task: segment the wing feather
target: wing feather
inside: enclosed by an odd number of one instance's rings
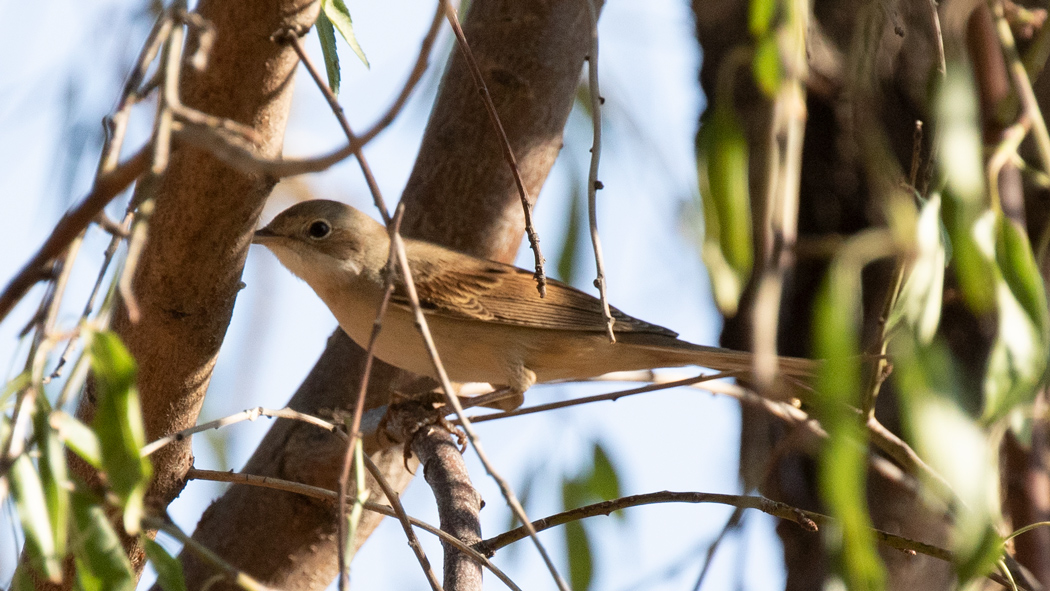
[[[599,299],[562,282],[548,279],[546,297],[540,298],[532,272],[513,266],[486,260],[444,249],[434,254],[433,245],[412,241],[405,241],[412,264],[413,278],[422,307],[428,314],[526,327],[560,330],[605,331],[605,322]],[[649,333],[673,337],[678,334],[666,328],[636,319],[611,306],[610,310],[615,320],[614,331]],[[410,305],[402,282],[398,280],[391,304],[406,307]],[[431,249],[426,257],[412,257],[412,251],[421,248]],[[519,295],[526,294],[527,300]]]

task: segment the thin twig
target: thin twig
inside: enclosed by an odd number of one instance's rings
[[[585,0],[589,9],[590,19],[591,48],[587,58],[588,70],[588,84],[590,97],[593,135],[588,180],[588,208],[590,232],[596,267],[596,277],[593,283],[598,290],[608,337],[611,342],[616,343],[614,331],[615,320],[612,315],[609,306],[602,248],[598,230],[597,213],[597,191],[604,187],[598,179],[598,171],[601,152],[602,120],[601,111],[603,100],[600,94],[598,71],[599,52],[598,19],[597,11],[593,0]]]
[[[366,352],[359,390],[349,429],[349,436],[338,483],[337,556],[339,567],[338,585],[340,590],[345,589],[349,584],[346,568],[347,536],[344,530],[347,510],[346,498],[356,442],[360,437],[360,428],[369,381],[374,360],[374,351],[382,326],[382,320],[394,290],[395,264],[394,243],[391,239],[388,255],[386,282],[384,294],[377,311]],[[290,29],[277,38],[293,47],[305,68],[325,97],[345,134],[352,146],[357,139],[336,96],[325,82],[305,51],[296,32]],[[389,215],[383,196],[360,147],[355,150],[355,155],[374,200],[392,237],[399,232],[404,212],[404,204],[400,203],[392,220]],[[407,514],[402,520],[407,536],[428,581],[434,591],[440,591],[441,586],[407,522]],[[395,500],[394,493],[384,481],[381,485],[395,507],[400,507],[400,503]],[[365,458],[370,466],[372,460]]]
[[[588,517],[607,515],[626,508],[661,503],[716,503],[746,509],[756,509],[775,517],[796,523],[810,532],[817,532],[819,528],[835,522],[831,517],[818,513],[801,509],[760,496],[718,494],[714,493],[661,491],[653,493],[635,495],[593,504],[562,512],[531,523],[534,530],[540,531]],[[876,539],[890,547],[906,552],[922,554],[948,562],[954,562],[954,554],[949,550],[873,528]],[[478,543],[475,547],[482,553],[493,552],[523,538],[527,535],[523,526]],[[1001,584],[1005,584],[1005,579],[991,573],[988,578]]]
[[[187,480],[195,479],[246,485],[283,491],[323,500],[335,501],[338,493],[327,489],[276,478],[242,473],[206,470],[191,468],[187,473]],[[485,556],[439,528],[418,519],[408,516],[409,520],[413,526],[424,530],[452,545],[459,551],[467,554],[490,570],[498,578],[514,591],[521,591],[517,585]],[[395,510],[389,506],[369,501],[364,504],[365,509],[391,517],[397,517]]]
[[[446,0],[439,0],[444,7],[446,16],[456,36],[459,45],[478,92],[483,101],[487,113],[496,133],[519,194],[524,214],[525,230],[534,255],[535,271],[534,276],[540,296],[544,297],[546,293],[546,279],[543,267],[545,260],[540,249],[540,240],[532,221],[532,201],[522,180],[513,150],[494,105],[480,69],[470,48],[457,16],[455,8]]]
[[[1013,83],[1024,112],[1031,120],[1034,139],[1045,172],[1050,172],[1050,136],[1026,69],[1019,55],[1012,32],[1004,14],[1004,8],[1002,0],[988,0],[996,23],[996,29],[1007,63]]]
[[[770,387],[777,372],[777,331],[784,278],[794,263],[792,253],[797,237],[799,194],[803,141],[807,116],[804,81],[807,75],[806,38],[809,16],[809,3],[798,0],[786,2],[786,17],[780,34],[789,46],[782,50],[785,74],[773,103],[773,119],[768,138],[769,160],[764,225],[764,254],[753,311],[755,375],[762,388]]]
[[[94,308],[94,304],[108,270],[120,243],[128,234],[133,217],[132,213],[128,212],[119,227],[122,231],[112,233],[110,242],[104,252],[102,263],[94,285],[80,316],[80,323],[86,322]],[[48,380],[49,381],[59,377],[71,351],[75,344],[77,339],[70,339],[67,344]],[[61,407],[60,403],[55,405]]]
[[[531,414],[596,402],[603,401],[615,401],[624,397],[683,386],[687,386],[710,381],[735,376],[735,372],[724,372],[711,375],[705,375],[663,383],[609,393],[578,398],[516,409],[508,411],[469,417],[470,422],[477,423]]]
[[[661,491],[652,493],[634,495],[588,505],[549,516],[531,523],[532,528],[539,531],[588,517],[611,514],[616,511],[632,507],[663,503],[714,503],[749,509],[756,509],[773,516],[794,522],[810,532],[817,532],[820,524],[828,522],[829,518],[820,514],[799,509],[764,497],[696,492],[683,492]],[[525,525],[513,529],[478,543],[475,548],[485,554],[496,551],[510,544],[525,538],[528,534]]]
[[[310,59],[303,46],[296,31],[289,29],[277,38],[293,47],[304,66],[324,96],[351,145],[356,147],[353,152],[359,164],[376,206],[379,210],[385,225],[390,226],[391,220],[389,213],[381,192],[361,149],[361,144],[351,128],[344,111],[337,98]]]
[[[364,465],[380,487],[390,504],[405,533],[409,545],[412,549],[425,573],[432,589],[440,590],[441,586],[421,545],[412,528],[412,523],[400,500],[399,495],[388,482],[380,469],[367,455],[363,455]],[[345,498],[341,498],[340,505],[345,504]],[[345,493],[341,493],[340,497],[345,497]]]
[[[404,244],[399,234],[393,233],[392,242],[396,248],[399,262],[403,275],[404,284],[415,318],[416,327],[421,334],[449,406],[454,409],[460,424],[488,474],[496,481],[504,498],[517,518],[527,526],[530,523],[524,510],[513,491],[504,479],[498,474],[482,448],[480,441],[464,411],[463,407],[456,395],[446,371],[441,362],[425,317],[420,306],[419,299],[411,273]],[[568,585],[561,576],[545,548],[536,536],[530,532],[530,536],[553,578],[561,591],[569,591]]]
[[[942,29],[940,20],[937,0],[928,0],[931,19],[931,23],[933,27],[933,32],[937,45],[938,71],[943,78],[946,74],[946,61],[943,38]]]
[[[391,243],[388,254],[386,281],[383,297],[377,311],[366,352],[359,390],[349,430],[349,438],[339,481],[339,524],[336,531],[339,536],[340,586],[345,577],[345,551],[346,537],[342,531],[346,509],[345,499],[347,492],[352,458],[356,440],[361,437],[360,429],[368,387],[374,360],[374,351],[382,326],[382,321],[394,290],[395,268],[396,257]],[[395,215],[389,226],[391,234],[399,231],[405,207],[402,202],[397,208]],[[437,581],[430,569],[429,563],[424,557],[420,562],[428,579],[433,587]],[[399,506],[395,501],[391,500],[392,505]],[[412,545],[411,535],[408,542]]]
[[[341,434],[337,425],[314,416],[299,412],[289,408],[277,409],[268,409],[260,406],[242,411],[228,416],[201,424],[155,440],[144,446],[141,451],[142,457],[147,457],[168,444],[181,441],[196,433],[219,428],[246,421],[255,421],[258,417],[281,418],[295,420],[310,424],[330,432]]]
[[[92,189],[75,208],[66,213],[37,252],[8,284],[0,295],[0,322],[4,319],[14,306],[37,281],[45,278],[44,270],[48,264],[63,252],[66,248],[110,201],[118,195],[147,170],[150,164],[151,150],[148,144],[121,165],[111,171],[98,176]]]
[[[98,167],[98,174],[109,173],[117,167],[132,107],[143,99],[149,91],[141,89],[140,85],[146,74],[150,65],[156,57],[162,46],[166,43],[174,25],[171,10],[166,10],[156,20],[133,69],[126,80],[116,111],[106,121],[107,132],[106,141]]]
[[[132,281],[146,243],[148,232],[148,221],[153,212],[154,203],[152,198],[147,198],[137,209],[131,229],[131,236],[128,241],[128,251],[124,260],[124,265],[117,280],[117,286],[127,312],[129,320],[133,323],[137,323],[142,315],[132,288]]]
[[[225,163],[244,172],[264,174],[277,179],[323,171],[353,155],[384,131],[398,116],[426,70],[432,50],[444,16],[444,7],[440,5],[428,32],[423,41],[416,61],[400,93],[391,106],[367,131],[345,145],[325,155],[313,158],[267,159],[259,157],[250,150],[226,137],[202,133],[201,129],[176,129],[176,136],[194,145],[207,149]]]

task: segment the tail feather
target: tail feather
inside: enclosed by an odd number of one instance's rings
[[[648,349],[653,356],[653,367],[668,367],[696,365],[720,371],[748,372],[754,368],[754,353],[694,344],[676,338],[642,333],[617,333],[617,340],[630,346]],[[819,361],[802,358],[779,356],[778,363],[780,372],[788,376],[799,378],[813,378],[821,366]]]

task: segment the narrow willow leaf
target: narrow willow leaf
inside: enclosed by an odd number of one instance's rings
[[[860,270],[837,260],[829,272],[815,304],[814,329],[816,355],[825,360],[818,377],[815,402],[818,415],[829,436],[820,457],[819,482],[822,496],[832,516],[838,520],[837,530],[827,538],[841,558],[844,576],[850,589],[875,591],[884,588],[885,572],[877,551],[866,500],[867,441],[866,434],[856,414],[848,410],[849,406],[858,406],[861,399],[861,375],[857,359],[860,353],[858,329],[860,314]]]
[[[53,411],[50,417],[50,424],[55,431],[60,441],[87,463],[97,469],[102,469],[102,463],[100,443],[94,431],[74,417],[62,411]]]
[[[985,401],[984,420],[989,422],[1001,419],[1017,406],[1030,403],[1045,381],[1050,333],[1046,297],[1030,245],[1023,231],[1001,216],[995,216],[994,258],[1001,275],[997,277],[996,286],[998,318],[998,333],[989,358],[984,387]]]
[[[579,591],[585,591],[590,588],[593,581],[593,557],[591,545],[586,529],[580,519],[566,524],[564,531],[571,587]],[[584,484],[575,480],[565,479],[562,486],[563,504],[565,510],[581,506],[585,503],[587,492]]]
[[[330,89],[335,95],[339,94],[341,82],[341,75],[339,61],[333,25],[323,10],[319,15],[315,24],[320,42]]]
[[[767,34],[757,40],[752,61],[752,72],[757,85],[769,98],[773,98],[779,90],[783,76],[782,66],[777,38],[774,34]]]
[[[621,496],[621,482],[615,466],[601,443],[596,441],[593,450],[593,468],[587,481],[589,490],[597,497],[605,501],[616,499]],[[617,515],[622,516],[623,512],[618,510]]]
[[[73,539],[73,549],[76,560],[78,583],[82,589],[97,589],[107,591],[133,591],[135,587],[135,579],[130,562],[124,552],[119,538],[113,529],[101,506],[100,501],[82,493],[73,493],[72,502],[75,527]]]
[[[758,37],[764,36],[769,30],[776,7],[776,0],[751,0],[749,8],[749,30],[753,36]]]
[[[944,221],[949,233],[954,253],[955,269],[963,295],[972,309],[979,314],[990,312],[996,299],[994,270],[975,233],[981,231],[977,228],[988,207],[984,179],[983,144],[977,116],[976,90],[967,64],[950,64],[947,74],[937,92],[935,105],[939,127],[937,149],[939,156],[937,160],[945,179]]]
[[[704,214],[705,232],[702,256],[710,274],[716,302],[722,312],[728,315],[735,314],[744,285],[750,275],[753,259],[748,171],[748,147],[742,127],[731,107],[715,107],[707,121],[702,125],[697,137],[698,171]]]
[[[573,182],[568,201],[569,203],[568,222],[565,236],[557,262],[557,270],[559,278],[564,282],[571,284],[578,272],[579,250],[578,246],[582,228],[584,224],[582,219],[583,211],[581,204],[582,198],[579,182]]]
[[[103,467],[112,490],[122,499],[124,511],[124,527],[129,534],[137,534],[142,515],[145,492],[151,476],[151,466],[148,459],[141,457],[141,449],[145,442],[145,436],[138,394],[134,386],[136,373],[135,361],[116,335],[110,332],[102,332],[95,335],[91,345],[93,367],[98,388],[98,403],[93,425],[99,440]]]
[[[39,470],[47,502],[47,507],[52,528],[52,537],[54,541],[54,552],[57,557],[65,557],[68,534],[68,526],[70,519],[70,482],[68,477],[66,456],[63,446],[56,433],[48,424],[48,413],[41,408],[34,417],[37,446],[40,451]]]
[[[893,340],[894,368],[893,378],[899,388],[905,431],[916,450],[947,483],[953,493],[966,508],[956,513],[951,543],[961,588],[965,588],[965,582],[990,572],[1001,553],[1001,539],[998,543],[993,525],[999,522],[998,475],[994,446],[985,432],[956,402],[961,385],[956,377],[961,374],[946,347],[939,339],[925,346],[910,336]]]
[[[11,395],[24,389],[30,384],[31,378],[30,372],[26,370],[14,377],[5,384],[0,394],[0,404],[4,404]]]
[[[343,0],[322,0],[322,10],[323,12],[346,41],[350,47],[366,67],[371,67],[363,51],[356,38],[353,28],[353,24],[348,9]]]
[[[23,454],[16,459],[10,469],[9,476],[12,492],[25,537],[27,549],[34,565],[49,581],[57,583],[61,581],[62,574],[61,557],[56,554],[56,546],[48,506],[48,502],[40,476],[29,457]]]
[[[143,540],[147,557],[152,564],[157,574],[157,582],[164,591],[186,591],[185,579],[181,563],[167,552],[161,545],[151,539],[144,537]]]
[[[360,520],[364,510],[364,505],[370,496],[365,481],[365,469],[363,461],[363,441],[359,438],[355,441],[354,458],[354,478],[356,494],[350,509],[346,516],[347,522],[345,546],[346,550],[344,554],[345,560],[345,568],[349,570],[355,554],[355,541]]]
[[[917,255],[909,270],[888,322],[888,331],[903,324],[925,345],[931,342],[938,328],[943,297],[946,255],[940,218],[941,200],[939,195],[934,195],[923,205],[917,222],[916,235]]]

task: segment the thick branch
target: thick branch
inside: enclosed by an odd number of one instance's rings
[[[463,24],[513,148],[529,195],[537,195],[562,145],[562,131],[572,105],[588,42],[589,19],[585,3],[506,0],[475,0]],[[513,260],[523,232],[519,197],[472,82],[457,51],[447,71],[412,174],[402,199],[407,203],[404,233],[435,241],[479,255],[505,261]],[[231,489],[206,512],[193,537],[216,549],[229,561],[271,586],[310,590],[325,588],[337,573],[334,514],[331,507],[289,493],[242,488]],[[316,428],[279,419],[250,460],[245,471],[335,488],[345,442]],[[363,361],[364,353],[337,329],[325,352],[288,406],[303,412],[320,415],[322,409],[352,409],[358,383],[355,374]],[[403,470],[401,451],[365,438],[365,450],[399,491],[412,476]],[[388,403],[390,385],[399,373],[378,363],[366,399],[366,411]],[[186,561],[187,580],[199,584],[209,576],[208,567]],[[361,543],[378,523],[376,516],[366,514],[359,527]]]

